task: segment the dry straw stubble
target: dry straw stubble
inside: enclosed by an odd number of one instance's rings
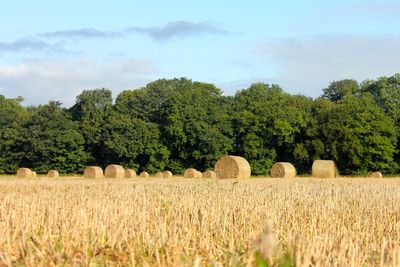
[[[278,162],[274,164],[271,169],[271,177],[276,178],[292,178],[296,177],[296,170],[294,166],[291,163],[287,162]]]
[[[330,160],[315,160],[312,165],[312,177],[319,178],[335,178],[336,174],[336,167],[334,161]]]
[[[106,178],[124,178],[125,176],[125,169],[120,165],[115,164],[111,164],[106,167],[104,174]]]
[[[217,178],[220,179],[228,179],[237,178],[241,179],[250,178],[251,172],[250,164],[248,162],[245,158],[237,156],[224,156],[218,160],[215,166],[215,170]]]
[[[88,166],[84,171],[84,177],[87,178],[102,178],[104,177],[103,170],[101,167],[97,166]]]

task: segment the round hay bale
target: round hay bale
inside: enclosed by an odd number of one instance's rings
[[[247,160],[242,157],[236,156],[224,156],[218,160],[215,166],[215,169],[216,175],[218,179],[239,178],[239,179],[250,178],[251,172],[250,164],[249,164]]]
[[[208,171],[203,172],[202,174],[202,178],[216,178],[216,173],[213,171],[208,170]]]
[[[157,172],[155,175],[156,178],[163,178],[163,173],[161,172]]]
[[[144,171],[140,173],[140,177],[143,178],[149,178],[149,173],[145,171]]]
[[[164,171],[163,174],[163,178],[172,178],[173,176],[172,172],[170,171]]]
[[[336,171],[336,167],[334,161],[330,160],[315,160],[312,165],[312,177],[319,178],[335,178]]]
[[[59,177],[59,172],[56,170],[50,170],[49,172],[48,170],[47,176],[52,178],[56,178]]]
[[[197,173],[199,173],[196,169],[192,168],[189,168],[185,170],[184,174],[184,178],[199,178],[199,174]]]
[[[125,169],[125,178],[135,178],[136,176],[136,171],[132,169]]]
[[[287,162],[278,162],[274,164],[271,169],[271,177],[276,178],[292,178],[296,177],[296,170],[294,166],[291,163]]]
[[[34,171],[32,171],[32,177],[37,177],[37,173]]]
[[[124,178],[125,176],[125,170],[121,165],[111,164],[106,167],[104,174],[106,178]]]
[[[32,171],[28,168],[19,168],[17,171],[17,177],[22,178],[29,178],[33,177],[32,175]]]
[[[87,178],[102,178],[104,177],[102,168],[97,166],[88,166],[84,171],[84,177]]]
[[[383,178],[383,176],[381,172],[373,172],[371,173],[370,173],[369,177],[372,178]]]

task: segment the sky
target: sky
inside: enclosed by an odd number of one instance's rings
[[[268,0],[230,1],[185,1],[85,0],[51,1],[2,0],[0,15],[0,94],[10,98],[22,96],[26,105],[46,104],[49,100],[58,100],[66,106],[72,106],[77,96],[85,89],[108,88],[112,90],[114,98],[123,90],[140,88],[150,82],[160,78],[186,77],[196,81],[212,83],[221,89],[225,95],[232,95],[256,82],[274,83],[280,85],[286,92],[314,97],[318,97],[331,81],[350,78],[360,81],[393,75],[400,70],[400,1],[369,0],[294,0],[272,1]]]

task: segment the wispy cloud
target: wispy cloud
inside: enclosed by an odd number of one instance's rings
[[[360,80],[386,75],[391,75],[400,71],[399,65],[400,57],[400,37],[396,36],[383,36],[371,37],[349,36],[316,36],[305,38],[268,40],[256,48],[256,54],[263,60],[264,64],[275,67],[278,71],[274,78],[278,80],[282,80],[284,87],[311,95],[316,96],[321,94],[321,89],[324,88],[333,80],[348,78],[353,78]]]
[[[89,38],[93,39],[97,38],[104,39],[120,37],[124,35],[124,33],[115,31],[102,31],[92,28],[83,28],[79,29],[69,30],[55,31],[38,34],[42,37],[59,38]]]
[[[161,27],[131,27],[126,29],[126,32],[130,33],[134,32],[143,34],[147,35],[156,40],[161,41],[165,41],[174,38],[184,38],[192,36],[207,35],[205,34],[216,35],[222,35],[233,34],[216,26],[211,23],[207,22],[196,23],[188,21],[174,21],[172,22],[168,22],[165,26]]]
[[[26,39],[21,39],[11,42],[0,42],[0,53],[13,52],[34,51],[51,52],[64,53],[66,52],[60,45],[56,44],[55,45],[39,40],[24,38]]]
[[[33,60],[27,61],[16,66],[0,66],[0,93],[9,97],[23,96],[26,100],[26,104],[35,104],[44,103],[51,99],[60,101],[70,107],[74,102],[76,97],[82,90],[105,87],[113,89],[114,95],[124,89],[140,87],[159,76],[160,72],[149,59],[116,59],[101,61],[97,61],[86,59],[77,59],[75,60]]]

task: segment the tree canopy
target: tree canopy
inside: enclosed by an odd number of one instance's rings
[[[322,91],[321,97],[314,99],[305,96],[286,93],[278,84],[256,83],[232,96],[225,96],[222,91],[213,84],[193,81],[187,78],[163,79],[157,80],[139,89],[122,91],[113,102],[111,90],[105,88],[85,90],[78,96],[74,105],[68,109],[62,107],[61,103],[52,101],[45,105],[26,107],[22,105],[23,98],[9,99],[0,95],[0,173],[13,172],[20,166],[30,167],[39,172],[56,169],[63,173],[79,173],[88,165],[106,166],[111,163],[117,163],[128,167],[151,172],[169,170],[181,174],[185,168],[192,167],[202,170],[212,169],[218,158],[228,154],[240,155],[249,160],[254,175],[267,175],[275,161],[291,161],[300,173],[309,172],[313,159],[334,159],[342,174],[361,174],[377,170],[387,173],[399,172],[400,148],[400,74],[360,82],[350,79],[334,81]]]

